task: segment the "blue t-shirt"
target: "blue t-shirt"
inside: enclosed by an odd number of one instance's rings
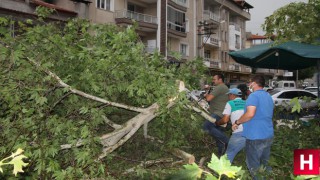
[[[256,110],[255,114],[252,119],[243,124],[243,136],[250,140],[265,139],[266,139],[270,138],[274,136],[273,123],[272,121],[274,105],[273,101],[270,95],[266,91],[262,90],[257,90],[250,94],[247,100],[246,101],[246,108],[249,106],[255,106]]]

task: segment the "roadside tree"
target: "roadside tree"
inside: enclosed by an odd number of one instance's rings
[[[28,20],[24,22],[17,22],[10,19],[0,18],[0,103],[1,139],[0,154],[5,156],[14,149],[21,148],[25,150],[29,165],[20,176],[29,177],[33,179],[88,179],[98,177],[104,177],[108,174],[104,158],[121,146],[131,138],[143,127],[145,139],[153,135],[162,140],[166,149],[176,148],[186,143],[185,136],[191,132],[193,128],[198,129],[199,112],[204,116],[208,115],[201,111],[194,113],[185,93],[179,91],[177,81],[183,81],[189,89],[196,88],[202,75],[203,62],[196,59],[185,64],[179,68],[172,66],[158,53],[149,54],[145,52],[143,44],[136,33],[134,27],[123,28],[112,25],[96,25],[84,20],[75,19],[64,23],[57,22],[47,23],[42,15],[40,20]],[[9,28],[12,23],[18,24],[19,28],[14,30]],[[152,131],[147,131],[150,121],[154,122],[152,126]],[[44,15],[47,10],[39,9]],[[7,174],[3,174],[1,178],[7,178]],[[12,37],[13,31],[16,36]]]

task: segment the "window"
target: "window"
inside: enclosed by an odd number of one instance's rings
[[[180,2],[186,4],[187,2],[187,0],[177,0]]]
[[[317,98],[317,96],[311,93],[307,92],[305,92],[301,91],[300,93],[299,91],[299,97],[304,97],[305,96],[311,98],[313,100]]]
[[[128,8],[126,8],[130,11],[135,12],[135,8],[136,9],[134,4],[132,4],[128,3]]]
[[[224,62],[228,62],[229,60],[228,52],[225,52],[225,54],[224,58],[225,58]]]
[[[282,94],[277,97],[280,99],[292,99],[296,97],[299,97],[299,95],[297,91],[286,91],[288,92],[283,92]]]
[[[210,59],[211,57],[211,51],[209,50],[205,50],[204,55],[205,60],[206,59]]]
[[[221,62],[224,62],[224,52],[221,52]]]
[[[168,7],[167,17],[169,25],[168,23],[168,25],[170,29],[173,29],[181,32],[185,32],[186,22],[185,13],[179,11],[172,8],[173,7]]]
[[[188,45],[186,44],[180,44],[180,52],[182,56],[188,56],[189,54],[188,49]]]
[[[96,7],[100,9],[109,10],[107,11],[111,11],[115,10],[113,8],[113,1],[115,0],[96,0]]]

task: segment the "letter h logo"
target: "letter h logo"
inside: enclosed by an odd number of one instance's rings
[[[320,175],[320,149],[297,149],[295,150],[294,151],[294,175]]]

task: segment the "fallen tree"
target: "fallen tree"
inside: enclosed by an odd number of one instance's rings
[[[166,127],[157,129],[160,139],[166,139],[167,143],[174,139],[183,141],[183,131],[177,131],[184,126],[186,120],[190,121],[190,116],[210,118],[208,114],[198,106],[187,99],[185,89],[183,85],[178,90],[177,79],[185,82],[189,88],[197,87],[198,82],[202,75],[202,62],[195,60],[187,63],[179,69],[168,64],[158,53],[150,54],[144,52],[144,48],[133,28],[121,28],[109,25],[93,25],[83,20],[72,20],[66,24],[33,24],[29,21],[20,24],[18,36],[12,37],[12,30],[4,28],[1,32],[0,59],[1,84],[4,86],[0,89],[0,118],[2,122],[1,153],[11,152],[13,148],[22,147],[30,159],[30,165],[22,176],[30,176],[36,178],[47,178],[66,179],[89,178],[105,176],[105,164],[101,163],[106,156],[114,151],[135,135],[138,130],[143,127],[145,137],[149,137],[148,128],[150,121],[157,118],[160,127]],[[180,149],[174,149],[181,156],[188,156],[186,161],[191,162],[195,160],[190,155]],[[15,22],[1,17],[1,26],[5,27]],[[160,132],[171,128],[176,131],[169,134],[164,134]],[[175,118],[167,119],[168,115]]]

